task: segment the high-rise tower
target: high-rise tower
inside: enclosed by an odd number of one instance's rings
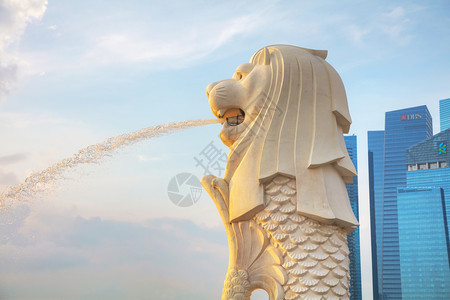
[[[375,256],[377,266],[372,266],[380,274],[377,274],[379,295],[379,299],[402,299],[399,242],[397,199],[397,187],[406,187],[406,175],[407,171],[405,149],[432,136],[432,121],[431,116],[426,106],[419,106],[388,112],[385,116],[384,146],[383,159],[372,159],[372,177],[370,190],[373,191],[374,201],[372,216],[375,216],[376,247],[380,253]],[[379,187],[380,179],[383,183],[382,194],[382,204],[379,203],[380,197]],[[374,142],[374,138],[369,137],[369,144]],[[379,171],[382,163],[383,172]],[[381,173],[383,178],[379,179]],[[369,156],[371,151],[369,146]]]
[[[450,129],[447,129],[422,142],[419,143],[407,149],[406,154],[406,161],[408,170],[407,175],[407,187],[439,187],[443,189],[445,205],[444,203],[446,218],[446,226],[450,231],[450,155],[449,151],[450,141]],[[450,235],[448,237],[450,240]]]
[[[443,99],[439,101],[440,121],[440,131],[443,131],[447,129],[450,129],[450,98],[446,99]]]
[[[361,277],[360,250],[360,241],[359,228],[358,228],[347,237],[350,252],[349,256],[350,262],[350,274],[351,278],[350,285],[350,300],[362,300]],[[358,189],[358,178],[353,176],[353,183],[346,183],[346,187],[348,192],[350,202],[353,212],[359,221]],[[357,169],[357,136],[346,136],[344,137],[348,153],[356,169]]]
[[[381,272],[382,248],[383,194],[383,183],[384,179],[383,175],[384,169],[384,131],[368,131],[368,155],[370,208],[371,239],[372,249],[372,272],[373,294],[373,299],[380,299],[381,289]]]

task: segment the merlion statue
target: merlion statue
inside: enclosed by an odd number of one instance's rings
[[[214,201],[225,225],[229,246],[229,266],[225,281],[222,299],[250,299],[251,292],[256,289],[265,289],[271,300],[292,299],[349,299],[349,253],[346,236],[354,230],[358,224],[350,205],[345,182],[351,182],[356,171],[346,149],[343,133],[348,133],[351,121],[344,87],[340,77],[333,67],[325,61],[327,51],[308,49],[285,45],[272,45],[264,48],[255,53],[249,62],[239,66],[231,79],[211,83],[206,89],[212,113],[223,121],[223,128],[220,134],[222,141],[230,148],[224,179],[207,174],[202,180],[202,184]]]

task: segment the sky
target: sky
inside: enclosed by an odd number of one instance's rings
[[[414,106],[427,105],[432,115],[435,133],[439,132],[438,100],[450,97],[450,1],[188,1],[136,1],[0,0],[0,193],[8,186],[23,182],[28,175],[42,170],[87,146],[121,134],[169,122],[212,117],[204,89],[209,83],[231,77],[238,65],[248,62],[253,53],[267,45],[286,44],[329,51],[327,60],[340,74],[345,85],[353,122],[350,132],[358,137],[358,157],[363,299],[372,298],[367,153],[367,131],[384,129],[384,112]],[[201,178],[206,172],[196,161],[207,147],[215,146],[221,158],[227,150],[218,137],[221,125],[208,125],[145,141],[117,152],[100,163],[69,169],[62,180],[46,193],[26,201],[16,203],[0,216],[0,299],[219,299],[228,263],[228,247],[224,229],[213,202],[204,190],[196,203],[188,207],[175,206],[168,197],[168,184],[176,174],[189,173]],[[223,177],[223,162],[209,172]],[[254,299],[268,299],[261,295]]]

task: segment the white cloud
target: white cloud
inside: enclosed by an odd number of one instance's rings
[[[351,24],[346,27],[346,31],[348,36],[352,42],[358,45],[360,45],[363,43],[363,39],[371,32],[371,29],[367,28],[360,27],[354,24]]]
[[[405,11],[403,7],[397,7],[395,8],[389,12],[388,13],[384,13],[383,15],[390,18],[395,19],[403,18],[405,15]]]
[[[245,38],[258,36],[274,26],[280,15],[270,10],[270,4],[261,5],[259,1],[252,3],[238,4],[239,8],[228,3],[210,5],[206,6],[202,3],[191,3],[189,13],[181,10],[181,3],[151,5],[143,2],[140,10],[132,10],[128,5],[119,13],[113,9],[109,10],[110,4],[98,3],[96,7],[82,1],[79,5],[67,4],[59,16],[53,16],[47,20],[48,24],[44,24],[47,31],[42,30],[36,33],[43,35],[47,42],[36,48],[25,46],[20,49],[20,57],[28,62],[23,76],[33,76],[41,74],[60,74],[92,71],[107,67],[118,67],[159,70],[164,69],[178,69],[190,66],[196,62],[203,61],[219,48],[226,48],[222,53],[230,53],[240,50],[232,43],[238,43]],[[171,18],[159,12],[171,9]],[[84,22],[78,22],[81,15]],[[86,13],[87,9],[96,13]]]
[[[268,23],[271,18],[265,15],[265,9],[261,11],[229,19],[208,20],[211,22],[206,26],[199,26],[199,24],[190,24],[174,30],[161,28],[158,34],[152,34],[151,30],[135,27],[130,28],[119,31],[111,31],[91,38],[94,42],[86,52],[83,60],[90,65],[94,64],[113,65],[123,63],[143,63],[160,64],[162,59],[166,67],[181,66],[198,60],[208,55],[218,48],[228,43],[238,36],[250,33],[256,29],[263,23]],[[146,24],[150,27],[156,27],[158,24]]]
[[[380,18],[381,22],[379,23],[379,27],[382,32],[387,35],[390,39],[395,41],[402,45],[406,45],[412,40],[412,35],[408,31],[408,27],[411,23],[411,22],[407,15],[407,11],[402,7],[396,7],[390,11],[382,14]]]
[[[7,97],[14,86],[18,75],[18,65],[11,59],[7,62],[3,62],[0,58],[0,101]],[[3,54],[0,48],[0,56],[3,55]]]
[[[14,212],[13,222],[0,228],[2,234],[11,237],[6,240],[0,240],[0,283],[2,295],[8,298],[87,299],[96,299],[105,298],[112,299],[141,298],[146,295],[153,299],[215,299],[220,296],[222,286],[227,267],[227,242],[224,230],[207,229],[200,227],[189,221],[163,218],[150,220],[142,224],[92,218],[71,217],[53,212],[36,212],[33,208]]]
[[[46,10],[47,2],[46,0],[0,0],[0,47],[3,48],[19,39],[28,23],[41,18]]]
[[[27,158],[28,155],[25,153],[17,153],[13,154],[4,156],[0,156],[0,166],[4,165],[13,164],[17,162],[21,161]]]
[[[0,186],[3,185],[10,185],[14,184],[18,182],[18,178],[16,176],[13,172],[5,172],[1,170],[0,171]]]
[[[27,25],[33,21],[41,19],[47,7],[47,0],[0,0],[0,101],[7,97],[15,85],[19,71],[20,59],[15,53],[11,46],[20,39]]]

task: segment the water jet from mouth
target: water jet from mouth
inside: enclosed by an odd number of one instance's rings
[[[80,150],[70,157],[64,159],[52,165],[46,169],[40,172],[34,173],[27,177],[23,183],[7,187],[0,196],[0,213],[15,203],[31,199],[45,192],[59,180],[64,179],[64,172],[79,165],[88,164],[99,163],[104,157],[109,156],[122,147],[129,146],[141,141],[170,134],[190,128],[219,123],[221,120],[215,119],[204,119],[181,121],[145,128],[137,131],[109,138],[102,142],[97,144],[91,145]]]

